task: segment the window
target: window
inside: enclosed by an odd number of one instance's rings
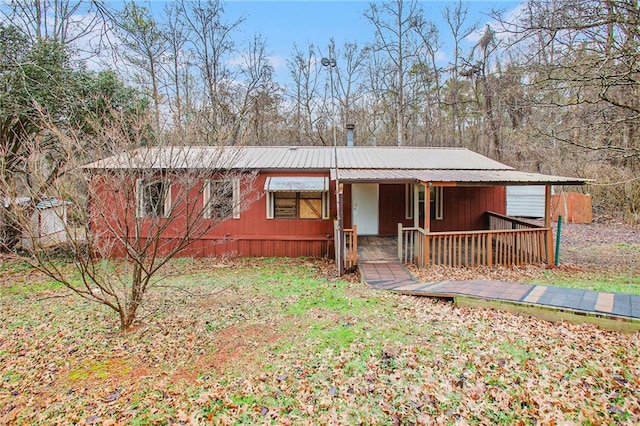
[[[274,192],[273,195],[273,218],[297,218],[297,192]]]
[[[145,217],[160,218],[169,216],[171,207],[171,188],[170,181],[166,179],[157,179],[151,180],[137,179],[137,217]]]
[[[271,191],[267,193],[267,218],[288,218],[293,219],[297,218],[304,219],[329,219],[329,211],[328,192],[309,192]]]
[[[301,219],[321,219],[325,216],[323,210],[323,193],[319,192],[310,192],[308,193],[299,193],[299,202],[300,210],[299,214]]]
[[[405,219],[412,219],[414,215],[414,207],[413,205],[415,197],[415,188],[417,185],[419,219],[421,222],[424,218],[425,192],[425,186],[421,184],[416,185],[412,184],[405,184]],[[439,186],[430,186],[430,218],[434,220],[443,220],[443,187]]]
[[[226,180],[207,180],[205,184],[203,197],[205,209],[204,214],[205,218],[215,218],[224,219],[232,217],[235,218],[240,218],[240,196],[239,191],[240,187],[240,183],[238,178]]]
[[[430,198],[431,204],[430,209],[431,219],[439,220],[443,220],[443,197],[442,195],[443,191],[443,187],[439,186],[431,186],[430,191]]]
[[[329,177],[292,176],[266,177],[264,190],[266,194],[267,219],[281,218],[300,219],[329,219],[329,213]]]
[[[408,183],[405,186],[405,219],[413,219],[414,213],[414,184]]]

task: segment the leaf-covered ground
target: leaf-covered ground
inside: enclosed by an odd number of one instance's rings
[[[176,261],[171,268],[182,275],[164,281],[142,313],[140,322],[130,333],[118,333],[116,317],[109,311],[76,298],[19,263],[3,263],[0,284],[0,424],[176,424],[584,424],[637,424],[640,420],[640,335],[604,331],[594,326],[547,322],[491,310],[459,308],[448,302],[376,291],[354,280],[336,280],[332,275],[332,265],[321,261],[254,259],[221,265],[213,261]]]

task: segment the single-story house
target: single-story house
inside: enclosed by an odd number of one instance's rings
[[[192,195],[202,198],[199,205],[211,210],[206,217],[213,217],[220,205],[206,207],[210,192],[222,187],[230,203],[222,215],[224,220],[195,240],[181,253],[187,256],[215,256],[231,253],[241,256],[335,257],[340,271],[353,267],[357,261],[357,235],[397,237],[397,252],[400,260],[419,264],[476,265],[542,263],[551,261],[553,239],[549,216],[551,185],[583,185],[584,179],[523,172],[466,149],[456,148],[392,147],[299,147],[291,146],[255,147],[200,147],[142,148],[98,161],[86,166],[99,181],[89,204],[112,199],[118,215],[134,214],[117,207],[123,203],[113,188],[104,187],[105,177],[117,171],[131,171],[136,177],[153,170],[152,178],[130,180],[128,193],[135,195],[136,217],[143,221],[163,221],[178,193],[184,193],[184,189],[172,188],[171,178],[194,168],[237,172],[229,182],[207,179],[196,184],[204,189]],[[543,186],[545,193],[545,221],[542,227],[506,216],[506,186]],[[255,201],[240,209],[241,196]],[[162,237],[171,240],[173,228],[168,226]],[[92,225],[95,231],[100,231],[100,220]]]

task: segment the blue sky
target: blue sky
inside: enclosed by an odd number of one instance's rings
[[[309,42],[320,48],[325,49],[330,39],[334,38],[338,47],[346,41],[356,41],[361,45],[372,40],[374,32],[372,27],[363,16],[363,12],[369,7],[370,1],[352,0],[332,1],[334,0],[314,1],[231,0],[224,4],[229,19],[242,15],[247,19],[242,27],[248,37],[254,33],[260,33],[266,38],[269,48],[276,57],[289,57],[294,42],[304,48]],[[468,23],[479,22],[481,29],[489,19],[488,15],[492,8],[514,9],[520,2],[516,1],[497,1],[472,1],[468,2],[469,12]],[[453,9],[457,2],[453,1],[420,1],[427,19],[435,23],[440,30],[443,41],[447,42],[447,28],[441,12],[446,5]],[[443,54],[447,55],[447,49],[445,45]]]
[[[260,34],[265,38],[272,63],[276,72],[276,79],[287,79],[286,60],[292,56],[294,42],[303,50],[310,42],[326,56],[327,47],[330,39],[334,38],[338,47],[342,46],[346,41],[355,42],[362,46],[366,43],[373,41],[374,31],[370,23],[365,20],[363,12],[369,8],[370,1],[355,0],[223,0],[226,21],[233,21],[242,16],[246,19],[239,28],[238,43],[251,39],[254,34]],[[447,65],[452,51],[446,24],[442,16],[442,10],[448,5],[452,10],[458,2],[453,0],[442,1],[421,0],[420,4],[425,13],[425,17],[436,24],[440,31],[440,36],[444,45],[440,53],[443,67]],[[489,20],[489,14],[493,8],[514,10],[521,1],[501,0],[488,1],[471,0],[467,2],[469,10],[467,24],[478,23],[481,29]],[[162,20],[164,5],[168,2],[163,0],[140,0],[140,4],[150,6],[157,19]],[[116,8],[124,2],[115,0],[111,4]],[[474,41],[469,41],[464,50],[470,50]]]

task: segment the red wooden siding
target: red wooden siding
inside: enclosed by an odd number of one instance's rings
[[[318,257],[333,256],[333,219],[266,219],[266,201],[264,186],[266,178],[273,176],[295,176],[326,177],[328,173],[301,172],[291,173],[264,173],[257,176],[250,191],[244,189],[240,192],[247,192],[246,197],[257,200],[241,213],[239,219],[228,219],[221,223],[181,252],[182,256],[202,257],[228,255],[261,257],[266,256],[287,256],[291,257],[308,256]],[[100,182],[100,178],[93,183],[98,199],[111,199],[114,209],[94,219],[91,227],[97,235],[102,235],[103,247],[110,243],[104,221],[109,220],[113,223],[129,214],[129,223],[133,223],[135,212],[135,203],[126,210],[124,206],[132,202],[126,203],[123,191],[117,192],[108,182],[108,177]],[[184,221],[177,217],[163,233],[161,244],[170,245],[172,239],[179,237]],[[331,181],[330,188],[330,218],[334,218],[336,214],[334,190],[335,186]],[[123,247],[114,246],[110,253],[115,257],[124,256]],[[202,196],[197,185],[193,185],[191,192],[202,201]],[[172,185],[172,199],[182,190],[178,185]],[[199,208],[203,207],[200,200]]]
[[[433,232],[477,230],[487,229],[485,212],[490,211],[501,214],[506,214],[506,189],[502,186],[496,187],[443,187],[443,220],[437,220],[432,219],[430,229]]]
[[[379,184],[379,235],[397,235],[398,231],[398,223],[403,223],[403,226],[413,226],[413,219],[405,219],[405,184]]]
[[[330,219],[268,219],[264,184],[267,177],[292,176],[326,177],[329,173],[315,172],[272,172],[259,174],[255,179],[251,188],[247,190],[247,179],[242,181],[246,199],[257,200],[241,213],[239,219],[228,219],[209,231],[183,251],[180,255],[200,257],[228,255],[239,256],[287,256],[292,257],[307,256],[320,257],[333,257],[333,220],[336,216],[335,182],[331,182],[329,191]],[[486,229],[486,211],[506,214],[506,191],[504,187],[444,187],[443,192],[443,220],[431,220],[431,232]],[[109,172],[95,176],[94,182],[95,197],[110,202],[106,211],[99,211],[99,203],[92,203],[92,229],[111,256],[124,256],[124,247],[116,243],[107,230],[107,223],[113,225],[127,216],[130,227],[134,222],[135,206],[135,179],[130,180],[131,190],[109,177]],[[413,219],[405,219],[405,184],[379,184],[379,231],[381,235],[396,235],[398,222],[408,227],[413,225]],[[172,199],[187,191],[192,199],[198,200],[195,208],[202,209],[201,183],[192,184],[188,190],[177,183],[172,185]],[[160,244],[169,247],[174,239],[179,237],[185,221],[177,217],[163,233]],[[351,184],[345,184],[343,188],[344,228],[352,228]],[[154,219],[148,219],[141,229],[144,236],[144,228]]]
[[[344,228],[348,229],[352,228],[353,223],[352,222],[352,209],[351,184],[343,184],[343,212]]]

